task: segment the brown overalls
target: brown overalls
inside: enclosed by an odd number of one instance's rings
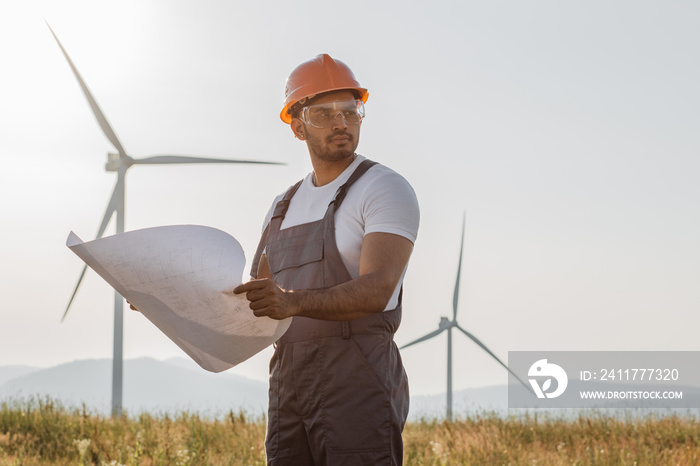
[[[265,444],[269,465],[401,465],[403,452],[401,433],[405,424],[409,405],[408,381],[393,337],[401,320],[401,298],[396,309],[345,322],[326,321],[294,316],[290,329],[275,343],[275,351],[270,363],[270,380],[267,435]],[[344,185],[340,187],[321,220],[280,230],[289,203],[301,182],[289,189],[275,207],[273,215],[264,232],[254,260],[251,275],[255,277],[260,256],[265,249],[272,280],[284,289],[294,290],[327,288],[352,280],[336,246],[334,215],[352,184],[377,162],[367,160],[362,162]]]

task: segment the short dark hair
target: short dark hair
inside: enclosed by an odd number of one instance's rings
[[[294,105],[293,104],[287,112],[291,115],[292,119],[297,118],[299,118],[299,115],[301,111],[307,104],[301,104],[297,101]]]

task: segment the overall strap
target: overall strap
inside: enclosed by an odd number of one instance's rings
[[[330,203],[326,212],[326,216],[331,215],[340,207],[350,187],[362,176],[373,166],[378,163],[367,159],[360,163],[360,164],[345,183],[339,187],[335,194],[333,199]]]
[[[258,278],[257,273],[258,267],[262,254],[265,249],[271,228],[275,228],[279,230],[289,205],[291,199],[301,185],[304,179],[302,179],[286,191],[283,197],[276,205],[271,218],[264,230],[254,257],[251,267],[250,276],[255,279]]]
[[[283,197],[276,205],[269,223],[273,225],[276,230],[279,230],[282,222],[284,219],[290,203],[291,199],[297,191],[301,185],[304,179],[302,179],[288,189],[285,193]]]

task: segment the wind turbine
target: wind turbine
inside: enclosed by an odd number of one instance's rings
[[[443,316],[439,323],[438,329],[401,347],[403,349],[434,337],[446,330],[448,338],[447,343],[447,406],[446,417],[448,421],[452,421],[452,330],[455,328],[459,330],[491,356],[518,380],[526,389],[530,390],[530,388],[494,354],[491,350],[472,334],[461,327],[458,323],[456,318],[457,314],[462,261],[465,226],[465,214],[463,214],[463,219],[461,243],[456,281],[453,298],[453,319],[451,320]]]
[[[219,163],[285,165],[281,163],[246,160],[238,160],[171,155],[160,155],[137,159],[129,157],[117,137],[55,33],[47,22],[48,27],[66,59],[82,90],[102,131],[118,153],[108,153],[106,171],[117,172],[117,180],[105,213],[96,236],[97,240],[102,237],[111,218],[116,212],[116,233],[123,233],[125,220],[125,176],[127,171],[132,165],[145,164]],[[122,408],[123,364],[123,297],[115,290],[114,301],[114,331],[112,397],[112,416],[121,416]],[[77,283],[61,320],[63,322],[76,295],[87,269],[87,264],[82,270]]]

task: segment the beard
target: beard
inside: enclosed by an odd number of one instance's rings
[[[353,156],[358,145],[358,138],[347,132],[336,132],[328,136],[323,140],[307,132],[306,139],[310,152],[314,154],[319,160],[327,162],[335,162],[343,160]],[[332,139],[338,136],[344,136],[348,138],[348,142],[340,147],[333,147]]]

